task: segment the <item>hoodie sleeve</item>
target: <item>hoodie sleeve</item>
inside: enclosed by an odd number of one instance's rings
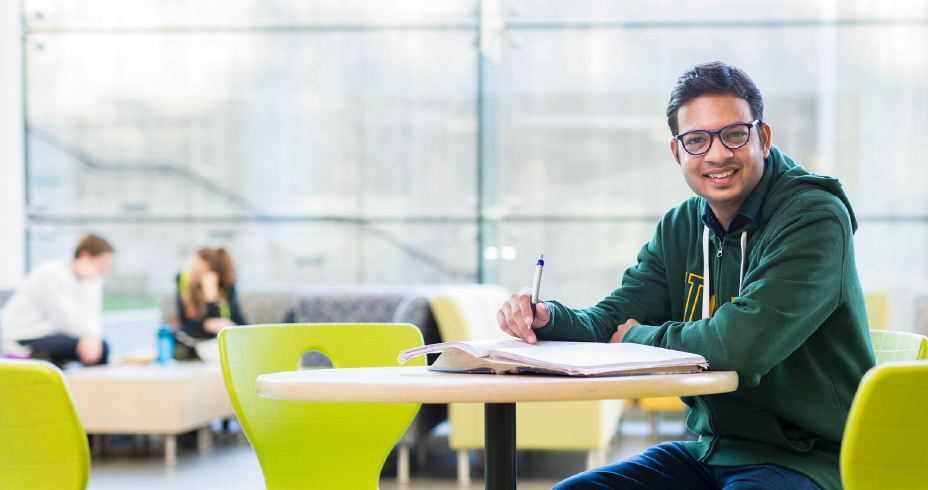
[[[838,216],[830,209],[807,207],[783,219],[769,242],[758,244],[760,256],[755,267],[747,271],[741,296],[721,306],[711,318],[688,322],[667,322],[660,325],[635,325],[627,332],[623,341],[662,347],[702,354],[713,370],[737,370],[746,386],[757,386],[764,375],[798,349],[835,310],[841,299],[843,270],[851,233],[847,215]]]
[[[552,318],[546,326],[535,331],[539,339],[574,341],[607,342],[616,331],[618,326],[633,318],[640,322],[651,324],[659,324],[669,319],[670,304],[667,280],[662,252],[662,227],[659,223],[657,229],[651,241],[639,251],[637,265],[628,268],[624,274],[621,288],[617,289],[593,307],[585,309],[571,309],[556,301],[545,302],[551,310]]]

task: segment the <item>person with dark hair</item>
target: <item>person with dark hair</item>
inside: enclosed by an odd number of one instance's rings
[[[53,260],[42,264],[32,271],[0,312],[0,333],[4,352],[9,355],[44,359],[60,365],[75,359],[86,365],[105,364],[108,358],[108,345],[103,339],[102,322],[103,276],[110,270],[115,249],[103,238],[92,234],[84,237],[77,246],[72,257]]]
[[[225,248],[202,248],[195,253],[188,267],[176,276],[176,300],[178,316],[178,332],[176,336],[182,346],[193,347],[200,341],[215,338],[221,329],[228,326],[245,324],[246,321],[239,308],[235,287],[236,275],[235,268],[230,255]],[[183,353],[180,357],[193,356]]]
[[[556,301],[539,302],[533,316],[529,289],[514,293],[496,314],[502,331],[532,343],[537,339],[603,342],[630,342],[702,354],[712,369],[737,371],[741,383],[733,393],[682,398],[691,410],[686,424],[699,440],[659,444],[630,459],[576,475],[558,484],[555,489],[840,489],[839,453],[848,410],[862,375],[874,365],[863,294],[856,268],[853,238],[857,223],[849,201],[837,179],[809,173],[771,144],[772,129],[764,119],[762,94],[745,72],[720,61],[694,66],[679,77],[667,107],[671,154],[695,195],[663,215],[651,240],[638,253],[638,263],[625,271],[621,286],[592,308],[574,310]]]

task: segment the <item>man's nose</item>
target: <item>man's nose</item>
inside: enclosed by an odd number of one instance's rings
[[[722,142],[720,134],[713,134],[709,137],[713,139],[710,148],[705,156],[705,160],[712,162],[723,162],[732,157],[733,155],[733,151],[727,148]]]

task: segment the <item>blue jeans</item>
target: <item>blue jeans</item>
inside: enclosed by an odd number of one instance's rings
[[[617,463],[578,474],[555,485],[552,490],[595,490],[599,489],[618,490],[671,490],[675,489],[698,490],[753,490],[757,489],[784,490],[821,490],[819,486],[806,476],[791,470],[772,464],[727,467],[702,464],[691,457],[681,442],[668,442],[651,447],[642,454]]]

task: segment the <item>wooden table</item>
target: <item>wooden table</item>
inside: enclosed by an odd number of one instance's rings
[[[485,403],[486,436],[486,489],[514,489],[516,485],[515,402],[616,399],[667,396],[692,396],[735,391],[738,384],[737,374],[733,372],[708,372],[689,374],[585,378],[536,375],[490,375],[429,372],[425,366],[412,367],[355,368],[284,372],[259,376],[257,380],[257,392],[260,396],[274,399],[335,402],[416,403]]]
[[[210,422],[215,419],[226,419],[234,417],[234,411],[226,391],[220,366],[194,362],[178,362],[165,365],[152,364],[142,365],[110,365],[85,367],[64,371],[72,392],[76,408],[86,432],[96,437],[95,452],[101,449],[99,434],[165,434],[165,461],[169,466],[176,463],[176,435],[197,429],[200,452],[208,451],[211,444]]]

